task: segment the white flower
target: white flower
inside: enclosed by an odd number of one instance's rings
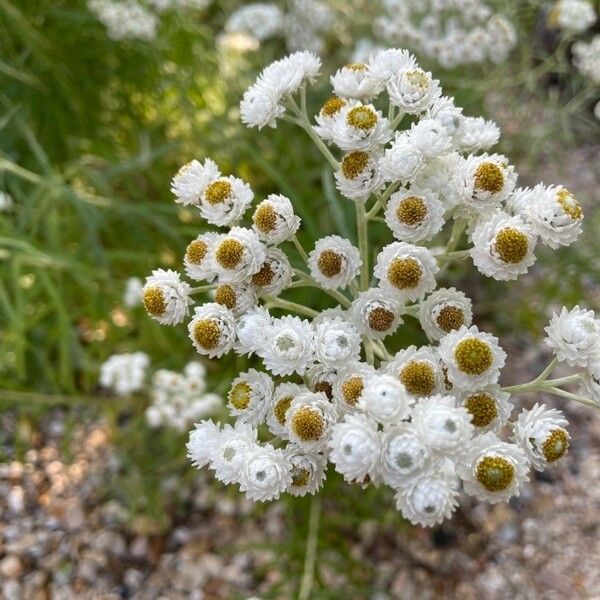
[[[362,482],[367,479],[376,480],[379,475],[379,466],[381,454],[381,440],[376,424],[363,415],[357,414],[353,415],[346,415],[342,421],[334,425],[329,445],[330,449],[330,459],[337,471],[343,475],[345,480],[349,482]]]
[[[263,447],[259,446],[248,454],[242,462],[239,477],[240,491],[245,492],[248,499],[255,501],[267,501],[277,499],[281,493],[285,491],[292,481],[291,471],[292,467],[288,458],[282,449],[275,449],[271,444],[267,444]]]
[[[458,505],[459,481],[450,466],[422,473],[413,480],[408,488],[398,490],[395,496],[396,508],[401,511],[402,515],[413,524],[425,527],[432,527],[450,517]]]
[[[286,490],[289,493],[294,496],[314,495],[322,486],[326,476],[327,460],[323,455],[315,452],[304,452],[295,446],[291,444],[284,450],[292,466],[292,481]]]
[[[592,3],[587,0],[557,0],[549,14],[550,23],[571,32],[583,32],[594,24],[596,20],[596,11]]]
[[[250,282],[256,289],[259,294],[277,296],[292,283],[292,269],[287,257],[279,248],[273,247],[268,247],[266,251],[265,259],[259,270],[251,276]]]
[[[434,120],[440,123],[449,138],[453,138],[462,127],[464,119],[462,116],[462,108],[458,107],[454,104],[454,98],[443,96],[435,101],[428,110],[426,121]]]
[[[171,270],[156,269],[152,271],[152,275],[147,277],[143,290],[142,300],[146,310],[153,319],[164,325],[173,325],[181,323],[189,311],[188,306],[193,303],[190,297],[191,289],[187,283],[181,280],[180,274]]]
[[[229,16],[224,28],[227,33],[246,33],[260,41],[266,40],[275,36],[281,31],[283,24],[283,13],[280,7],[273,3],[269,2],[257,2],[245,6],[241,6]]]
[[[196,424],[194,429],[189,432],[189,440],[186,445],[188,457],[194,466],[200,469],[209,464],[215,446],[218,442],[221,432],[220,427],[211,420],[205,420]]]
[[[574,60],[574,64],[584,77],[589,78],[592,83],[596,84],[600,83],[600,35],[595,35],[589,43],[579,40],[573,44],[572,49]]]
[[[395,134],[395,139],[391,146],[385,150],[384,156],[381,158],[380,167],[382,174],[386,181],[398,181],[405,184],[411,181],[416,177],[424,163],[424,157],[421,151],[417,147],[414,139],[405,131],[397,131]]]
[[[198,205],[203,191],[210,182],[219,178],[221,174],[218,167],[215,162],[207,158],[203,164],[196,160],[193,160],[182,167],[173,178],[171,184],[171,191],[176,197],[176,202],[185,205]]]
[[[447,376],[450,382],[461,390],[476,390],[497,383],[499,377],[500,369],[504,366],[506,354],[498,344],[498,339],[490,334],[484,332],[480,332],[476,326],[467,327],[463,325],[459,329],[448,334],[440,340],[439,353],[442,361],[447,368]]]
[[[272,398],[274,385],[272,379],[265,373],[251,369],[244,373],[240,373],[233,381],[228,394],[228,407],[232,415],[255,426],[264,422]]]
[[[519,215],[511,216],[501,211],[497,211],[489,220],[481,221],[474,229],[471,236],[473,243],[470,253],[474,264],[481,273],[497,280],[512,280],[527,272],[528,268],[535,262],[534,252],[537,239],[531,226],[524,221]]]
[[[417,64],[415,57],[406,50],[394,48],[381,50],[370,57],[368,68],[368,78],[378,85],[386,85],[391,78],[398,73],[416,68]]]
[[[91,10],[105,26],[109,37],[115,40],[137,39],[146,41],[155,39],[159,20],[152,12],[135,0],[126,0],[118,2],[111,0],[89,0],[88,6]]]
[[[308,369],[305,379],[308,383],[309,389],[313,392],[323,392],[326,396],[328,400],[333,401],[333,388],[340,372],[346,368],[347,364],[335,365],[334,366],[317,363]],[[319,323],[316,318],[313,322],[313,328]]]
[[[471,439],[474,430],[469,414],[465,408],[456,406],[456,400],[453,396],[436,395],[423,398],[413,407],[411,424],[416,434],[431,451],[455,459],[461,455]]]
[[[257,297],[254,289],[250,286],[243,284],[239,284],[233,285],[225,283],[218,286],[214,291],[214,301],[229,309],[237,317],[244,314],[256,306],[257,302]]]
[[[472,323],[472,302],[464,293],[453,288],[439,288],[421,302],[419,313],[420,324],[429,338],[433,340],[440,340],[448,333],[459,328],[465,324],[468,328]]]
[[[510,397],[509,393],[505,392],[497,385],[493,385],[478,390],[464,391],[457,394],[457,400],[469,413],[472,423],[476,429],[476,433],[483,433],[489,431],[499,433],[502,428],[506,423],[513,407],[509,401]]]
[[[401,305],[380,289],[378,288],[371,288],[368,290],[360,293],[352,303],[350,310],[351,317],[360,334],[365,335],[370,338],[377,338],[381,339],[395,332],[399,326],[403,322],[401,317],[402,311]]]
[[[393,359],[383,365],[384,371],[400,381],[411,400],[440,393],[444,390],[444,375],[438,358],[433,348],[426,346],[419,348],[413,345],[397,352]]]
[[[451,152],[429,160],[419,171],[413,182],[414,185],[422,189],[427,189],[438,194],[439,198],[444,204],[447,210],[452,209],[462,201],[464,193],[464,180],[462,176],[462,157],[456,152]]]
[[[369,77],[369,67],[363,63],[353,63],[345,66],[337,71],[330,79],[335,94],[340,97],[361,99],[368,100],[374,98],[382,91],[383,87],[380,83]]]
[[[333,388],[333,396],[336,403],[342,413],[355,412],[360,408],[362,398],[366,389],[368,379],[376,373],[375,369],[371,365],[364,363],[355,363],[345,367],[336,379]]]
[[[550,464],[562,457],[568,451],[570,437],[566,429],[568,423],[562,412],[555,409],[548,409],[544,406],[536,403],[531,410],[523,410],[519,415],[514,429],[515,441],[525,452],[534,468],[539,471],[543,470]]]
[[[9,212],[12,208],[14,204],[14,201],[11,195],[7,191],[0,190],[0,213]]]
[[[389,375],[383,374],[374,374],[366,380],[364,389],[359,401],[359,407],[367,413],[367,415],[382,424],[397,424],[408,417],[410,410],[410,405],[411,399],[404,387],[397,379]]]
[[[336,120],[342,109],[348,105],[348,100],[334,95],[332,96],[324,103],[315,119],[317,124],[313,128],[319,137],[327,141],[331,141],[333,136],[333,128]]]
[[[454,143],[459,151],[471,153],[482,150],[486,150],[497,144],[500,136],[500,130],[495,122],[479,117],[464,117],[461,121]]]
[[[139,352],[128,354],[115,354],[111,356],[101,365],[99,381],[100,385],[110,389],[119,396],[125,396],[143,389],[147,369],[149,364],[149,358],[145,353]]]
[[[338,367],[346,363],[358,361],[360,357],[361,345],[361,341],[360,336],[353,325],[347,320],[340,318],[332,318],[323,320],[316,325],[314,337],[315,343],[315,359],[322,364]]]
[[[550,247],[555,249],[561,246],[567,246],[575,242],[581,232],[581,226],[584,214],[581,207],[576,198],[566,189],[562,186],[546,186],[539,184],[532,189],[518,190],[511,200],[511,208],[525,219],[531,226],[534,233],[539,236],[542,242]]]
[[[576,394],[585,399],[591,400],[600,404],[600,377],[595,378],[590,373],[585,373],[582,377],[580,387]]]
[[[439,85],[439,81],[433,79],[431,73],[426,72],[418,67],[401,70],[391,77],[388,81],[386,86],[390,100],[394,105],[399,107],[405,112],[409,114],[418,114],[430,108],[434,101],[441,96],[441,89]]]
[[[267,337],[271,329],[273,319],[266,308],[260,306],[256,306],[239,318],[236,324],[236,328],[237,340],[235,346],[235,352],[241,355],[256,353],[265,346]]]
[[[559,361],[563,361],[572,366],[577,366],[585,368],[596,378],[600,378],[600,320],[596,319],[593,311],[581,309],[577,305],[569,312],[564,306],[559,314],[554,312],[549,325],[545,329],[547,336],[544,341],[551,349]]]
[[[385,219],[395,238],[401,241],[414,242],[429,240],[441,230],[444,224],[444,214],[445,210],[436,193],[428,190],[422,190],[415,186],[411,186],[410,190],[403,189],[391,195],[385,210]]]
[[[199,208],[201,216],[209,223],[219,226],[229,226],[239,221],[255,196],[249,185],[239,178],[231,176],[217,178],[211,181],[203,188],[200,199]]]
[[[220,282],[235,283],[240,282],[259,271],[266,257],[265,248],[253,230],[241,227],[232,227],[228,233],[215,242],[212,248],[211,259],[211,268],[216,274]]]
[[[341,108],[334,117],[330,127],[331,139],[338,147],[345,151],[353,151],[358,150],[369,152],[388,142],[393,137],[388,121],[372,104],[363,104],[357,101],[352,101]]]
[[[382,438],[381,473],[384,482],[395,489],[406,486],[423,472],[426,471],[430,457],[430,450],[415,433],[413,428],[407,423],[403,423],[385,429]]]
[[[300,225],[300,218],[295,215],[292,204],[288,198],[282,195],[275,194],[271,194],[257,206],[252,218],[253,220],[253,228],[261,240],[269,244],[278,244],[293,237],[296,233]]]
[[[393,242],[382,249],[378,256],[374,270],[375,277],[380,281],[380,287],[393,298],[400,302],[413,301],[423,298],[427,293],[432,291],[436,286],[435,276],[439,270],[436,260],[428,249],[403,242]]]
[[[143,284],[140,278],[132,277],[127,279],[125,291],[123,296],[123,300],[124,304],[128,307],[134,307],[142,303]]]
[[[286,421],[287,411],[295,397],[308,391],[306,387],[292,383],[285,382],[278,385],[273,392],[270,403],[267,409],[266,421],[270,431],[275,435],[283,438],[287,438]]]
[[[241,470],[249,454],[258,449],[257,438],[257,430],[251,425],[238,420],[233,426],[225,424],[220,434],[214,438],[211,446],[209,467],[215,471],[215,477],[224,484],[228,484],[238,481]]]
[[[336,419],[336,415],[334,405],[328,401],[324,393],[306,392],[295,397],[286,413],[286,427],[289,440],[305,451],[321,451],[325,449],[331,433],[331,428]]]
[[[311,276],[325,289],[345,288],[359,274],[362,263],[359,250],[346,239],[335,235],[325,237],[318,240],[309,255],[309,265]]]
[[[198,352],[211,358],[218,358],[232,349],[235,339],[235,319],[233,313],[225,307],[217,303],[207,303],[196,308],[192,319],[188,325],[189,336],[194,346]]]
[[[246,90],[240,103],[240,116],[243,123],[248,127],[257,127],[261,129],[266,126],[276,127],[276,121],[278,117],[285,113],[285,108],[279,104],[281,97],[278,89],[259,79],[256,83]]]
[[[432,159],[447,152],[451,147],[451,138],[442,122],[429,118],[424,118],[416,123],[413,123],[408,133],[410,140],[415,148],[427,159]]]
[[[263,339],[263,346],[257,349],[257,353],[263,358],[266,368],[275,375],[289,375],[295,372],[303,375],[314,359],[314,335],[312,325],[307,321],[295,316],[288,315],[281,318],[273,319],[272,324]]]
[[[216,274],[213,270],[213,266],[210,258],[214,249],[215,244],[218,240],[223,239],[221,235],[214,232],[207,232],[200,234],[193,240],[187,246],[184,258],[184,267],[187,275],[192,279],[198,281],[204,280],[209,282],[213,280]]]
[[[362,151],[353,151],[343,156],[339,170],[334,173],[336,181],[336,186],[342,195],[351,200],[365,201],[371,193],[378,191],[384,186],[384,176],[379,166],[380,160],[380,155],[376,153],[369,153]]]
[[[473,439],[464,464],[457,464],[457,473],[462,479],[465,492],[476,497],[480,500],[492,503],[507,501],[512,497],[520,494],[522,484],[528,480],[528,463],[526,455],[520,447],[515,444],[503,442],[492,432],[488,432]]]

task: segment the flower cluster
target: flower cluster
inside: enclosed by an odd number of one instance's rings
[[[203,9],[209,4],[210,0],[147,0],[143,2],[136,0],[88,0],[88,7],[106,28],[109,37],[115,40],[137,39],[142,40],[153,40],[156,36],[161,14],[171,10],[196,9]]]
[[[467,494],[492,503],[518,495],[531,467],[540,470],[566,453],[570,441],[562,413],[537,405],[511,420],[514,393],[539,390],[579,398],[560,387],[580,377],[548,380],[556,361],[531,383],[502,388],[499,378],[507,356],[496,337],[474,325],[472,300],[454,287],[438,287],[450,261],[471,259],[481,274],[500,280],[513,279],[529,270],[537,242],[554,249],[572,243],[581,231],[582,209],[571,193],[561,186],[516,187],[517,174],[505,156],[487,151],[499,140],[498,126],[481,118],[467,117],[407,50],[391,49],[375,53],[366,64],[348,64],[330,77],[334,93],[311,120],[307,112],[307,86],[319,77],[320,59],[308,52],[298,52],[268,66],[245,94],[240,104],[241,118],[249,127],[277,126],[284,119],[302,127],[332,167],[338,191],[356,209],[357,243],[333,233],[317,240],[308,253],[296,236],[301,224],[292,200],[275,192],[257,203],[245,225],[242,218],[255,197],[248,183],[224,173],[209,159],[188,163],[174,176],[171,187],[177,202],[194,208],[210,223],[227,229],[202,233],[189,243],[183,261],[188,278],[204,283],[193,290],[175,271],[155,270],[144,286],[143,301],[149,314],[161,324],[180,324],[189,312],[192,295],[210,291],[211,301],[196,305],[187,326],[191,342],[200,354],[214,359],[232,351],[241,356],[256,356],[257,364],[232,380],[227,403],[234,425],[200,421],[190,435],[188,454],[197,467],[209,466],[222,483],[236,483],[251,500],[270,501],[285,492],[295,495],[314,494],[324,483],[328,462],[350,483],[391,486],[398,508],[411,522],[430,526],[450,516],[457,505],[461,486]],[[548,336],[558,358],[597,375],[598,326],[579,310],[553,318]],[[390,354],[385,343],[409,318],[417,318],[429,343]],[[335,300],[336,306],[320,312],[280,296],[286,289],[312,287]],[[379,250],[369,243],[369,224],[376,218],[388,224],[390,241]],[[287,243],[296,249],[292,261],[283,249]],[[412,124],[399,127],[407,114]],[[268,441],[258,434],[268,429]]]
[[[592,3],[587,0],[557,0],[548,12],[548,22],[550,26],[559,28],[569,33],[579,33],[585,31],[595,23],[597,18],[596,11]]]
[[[588,43],[582,40],[577,41],[572,47],[575,65],[584,77],[590,80],[593,84],[600,85],[600,35],[597,35]]]
[[[516,33],[513,26],[504,16],[495,13],[483,0],[384,0],[385,13],[375,21],[375,35],[391,44],[399,44],[409,47],[418,53],[438,61],[442,67],[451,68],[461,64],[478,63],[485,61],[499,63],[505,61],[509,53],[516,43]]]
[[[99,382],[102,387],[109,389],[114,393],[120,396],[128,395],[139,391],[143,389],[147,370],[149,363],[149,358],[143,351],[129,354],[116,354],[111,356],[101,365]]]

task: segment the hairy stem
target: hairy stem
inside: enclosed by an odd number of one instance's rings
[[[317,550],[319,526],[321,507],[321,500],[319,495],[314,495],[311,500],[309,519],[309,528],[307,537],[303,571],[298,596],[298,600],[310,600],[314,577],[314,573],[317,554]]]
[[[368,237],[367,220],[364,203],[359,201],[355,203],[356,209],[356,221],[359,249],[362,262],[360,273],[360,290],[367,290],[369,286],[369,264],[368,241]]]

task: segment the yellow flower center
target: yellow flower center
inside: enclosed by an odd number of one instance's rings
[[[280,425],[284,426],[286,421],[285,417],[290,405],[293,400],[293,396],[289,395],[280,398],[275,404],[273,410],[275,416]]]
[[[474,182],[477,189],[492,193],[498,193],[503,189],[504,183],[504,175],[502,170],[499,166],[492,162],[482,162],[476,170]]]
[[[310,476],[311,474],[309,470],[305,468],[294,467],[291,474],[292,476],[292,485],[296,487],[303,487],[307,486],[310,481]]]
[[[320,111],[320,114],[324,116],[332,116],[338,113],[347,103],[347,101],[343,99],[336,96],[332,96],[325,102]]]
[[[397,258],[391,261],[387,273],[388,281],[395,287],[399,289],[412,289],[419,285],[422,275],[422,268],[419,262],[414,258],[410,257],[408,258]]]
[[[301,440],[306,442],[319,440],[323,435],[325,428],[325,422],[322,415],[319,410],[309,406],[304,406],[297,410],[294,414],[291,421],[291,428],[295,435]]]
[[[394,312],[382,307],[376,307],[369,312],[368,317],[368,324],[370,329],[379,332],[383,332],[387,331],[391,328],[395,318]]]
[[[186,258],[189,263],[197,265],[201,263],[205,257],[207,253],[208,247],[205,241],[199,240],[194,240],[187,246],[186,251]]]
[[[272,232],[276,228],[277,222],[277,213],[271,204],[267,202],[262,202],[257,208],[253,216],[253,222],[258,230],[265,234]]]
[[[218,346],[221,334],[218,322],[212,319],[201,319],[194,325],[193,332],[194,339],[199,346],[206,350],[211,350]]]
[[[413,86],[421,88],[422,90],[426,90],[430,85],[430,77],[421,69],[414,69],[406,73],[406,78],[409,82]]]
[[[507,489],[513,481],[515,476],[515,469],[512,463],[505,458],[494,456],[486,456],[477,463],[476,472],[476,477],[479,482],[486,489],[491,492],[498,492]]]
[[[464,405],[465,409],[471,414],[471,423],[477,427],[485,427],[491,424],[498,415],[498,411],[496,403],[494,399],[490,394],[484,393],[477,394],[473,394],[466,398]]]
[[[410,361],[399,371],[399,379],[409,393],[416,396],[429,396],[435,391],[435,375],[433,367],[427,361]]]
[[[215,256],[216,260],[223,268],[230,269],[234,269],[240,262],[244,253],[245,247],[242,243],[235,239],[230,238],[224,240],[218,245]]]
[[[348,112],[346,119],[347,125],[366,131],[373,129],[377,123],[377,115],[373,110],[365,106],[356,106]]]
[[[362,377],[358,376],[352,376],[344,381],[341,386],[342,397],[346,403],[352,406],[356,405],[364,389],[364,382]]]
[[[413,226],[421,224],[427,216],[427,206],[422,198],[414,196],[410,196],[400,201],[396,210],[396,215],[399,222],[406,225]]]
[[[563,456],[569,450],[569,437],[566,431],[561,428],[557,428],[551,431],[541,447],[544,456],[549,464],[550,463],[554,462]]]
[[[573,195],[567,189],[562,189],[557,194],[557,201],[565,213],[573,220],[580,220],[583,216],[583,211],[581,206]]]
[[[459,369],[464,373],[471,375],[479,375],[483,373],[493,365],[493,354],[489,344],[482,340],[473,337],[464,339],[457,344],[454,352],[454,356]]]
[[[218,287],[215,292],[215,302],[222,305],[231,310],[235,308],[237,302],[237,298],[236,293],[233,287],[227,284],[223,284]]]
[[[347,64],[345,68],[357,72],[362,72],[367,71],[368,68],[366,64],[362,63],[349,63],[351,64]]]
[[[251,283],[259,287],[264,287],[270,285],[275,277],[275,273],[268,262],[265,262],[257,273],[253,274],[251,278]]]
[[[512,227],[508,227],[498,232],[495,237],[495,245],[496,251],[503,262],[513,264],[517,264],[523,260],[527,255],[529,244],[527,236],[522,232]]]
[[[144,290],[143,299],[143,303],[146,310],[149,314],[158,317],[162,316],[166,310],[166,302],[163,291],[160,287],[156,286],[154,287],[149,287]]]
[[[342,174],[348,179],[355,179],[364,172],[368,165],[369,161],[369,153],[362,151],[355,151],[344,155],[341,166]]]
[[[436,318],[436,322],[439,328],[448,333],[448,332],[459,329],[465,322],[465,318],[462,309],[451,305],[447,305],[440,310]]]
[[[317,263],[320,272],[327,277],[335,277],[341,273],[343,262],[343,256],[333,250],[323,250],[319,256]]]
[[[234,385],[231,389],[228,395],[229,402],[235,409],[242,410],[246,409],[249,405],[251,400],[252,390],[251,386],[246,382],[242,381]]]
[[[227,180],[217,180],[207,185],[205,192],[205,197],[208,203],[212,205],[216,205],[224,202],[230,198],[232,193],[232,186]]]

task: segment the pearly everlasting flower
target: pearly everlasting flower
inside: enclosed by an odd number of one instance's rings
[[[368,290],[360,293],[352,303],[350,310],[351,317],[360,334],[372,338],[382,339],[389,335],[393,334],[402,323],[402,306],[379,288],[371,288]]]
[[[274,36],[280,32],[283,26],[283,14],[281,9],[275,3],[259,2],[243,5],[230,15],[224,27],[225,31],[229,33],[245,33],[250,35],[260,41],[268,39]]]
[[[327,236],[317,241],[314,248],[309,255],[309,265],[311,276],[325,289],[345,288],[359,274],[362,263],[359,250],[346,239],[339,236]]]
[[[333,391],[334,385],[337,380],[340,371],[345,370],[346,364],[334,365],[326,365],[317,363],[308,369],[305,379],[308,383],[308,388],[313,392],[323,392],[329,401],[333,401]],[[321,321],[313,320],[313,327]]]
[[[512,280],[527,272],[528,268],[535,262],[534,252],[537,239],[531,226],[524,221],[520,216],[511,216],[501,211],[497,211],[489,220],[482,221],[475,227],[471,236],[473,242],[473,246],[470,252],[473,262],[480,272],[497,280]]]
[[[294,496],[314,495],[322,486],[326,476],[326,472],[327,460],[324,455],[314,452],[304,452],[293,445],[288,445],[285,452],[292,466],[291,474],[292,476],[292,482],[288,485],[287,492]]]
[[[286,382],[278,385],[273,392],[269,404],[267,408],[266,421],[270,431],[275,435],[285,438],[287,437],[286,422],[287,411],[295,397],[308,391],[306,387],[301,385]]]
[[[217,358],[231,350],[235,340],[235,319],[233,313],[225,307],[217,303],[207,303],[196,308],[192,319],[188,325],[189,336],[194,346],[198,352],[211,358]]]
[[[259,270],[250,277],[250,282],[259,294],[277,296],[292,283],[292,268],[286,255],[278,248],[274,247],[266,248],[265,258]]]
[[[584,373],[581,379],[581,384],[577,392],[577,394],[585,399],[590,400],[599,404],[600,404],[600,377],[595,377],[588,373]]]
[[[410,130],[408,131],[408,135],[413,145],[422,155],[426,159],[431,159],[443,154],[451,149],[451,137],[443,123],[435,119],[429,118],[423,118],[417,123],[413,123]]]
[[[156,37],[159,21],[158,17],[136,0],[124,0],[119,2],[112,0],[89,0],[88,5],[90,9],[102,23],[106,27],[108,36],[116,41],[134,39],[146,41],[152,40]]]
[[[392,360],[383,365],[385,372],[391,375],[401,383],[411,400],[440,393],[444,390],[444,376],[439,359],[433,348],[427,347],[418,348],[414,345],[399,351]]]
[[[395,139],[391,146],[387,148],[380,162],[380,167],[382,174],[386,181],[399,181],[403,184],[410,182],[416,177],[424,163],[424,157],[421,151],[417,148],[414,138],[404,131],[395,133]]]
[[[315,357],[318,362],[327,365],[338,367],[346,363],[359,361],[361,348],[361,342],[359,334],[354,326],[347,320],[340,318],[332,318],[330,319],[324,319],[315,326],[314,340],[315,344]]]
[[[408,422],[394,425],[385,429],[382,436],[381,473],[384,482],[395,489],[408,486],[413,481],[422,473],[427,470],[431,459],[431,450],[415,432]]]
[[[464,462],[457,465],[457,472],[463,482],[464,489],[467,494],[475,496],[480,500],[494,504],[503,501],[507,501],[512,497],[520,494],[522,484],[528,480],[528,460],[523,450],[515,444],[503,442],[492,432],[488,432],[473,439]]]
[[[466,409],[470,416],[471,422],[475,429],[476,433],[483,433],[488,431],[492,431],[498,434],[507,421],[513,408],[509,400],[511,395],[507,392],[503,392],[499,385],[493,385],[478,390],[464,391],[457,395],[458,402]]]
[[[547,335],[544,341],[551,349],[559,361],[563,361],[570,365],[585,368],[595,377],[600,377],[600,322],[593,311],[581,309],[577,305],[569,312],[564,306],[559,314],[553,313],[550,323],[545,329]]]
[[[415,57],[406,50],[393,48],[378,51],[370,57],[368,67],[368,77],[375,83],[382,86],[387,84],[392,78],[399,73],[416,68],[417,64]]]
[[[199,205],[202,194],[207,185],[211,182],[219,178],[221,174],[215,162],[207,158],[203,164],[196,160],[193,160],[182,167],[173,178],[171,184],[171,191],[175,196],[177,202],[183,205]]]
[[[462,202],[464,191],[464,179],[462,178],[463,168],[463,158],[456,152],[450,152],[448,153],[431,159],[420,169],[413,182],[414,185],[422,189],[427,189],[438,194],[438,197],[442,202],[447,210],[453,209]]]
[[[236,352],[242,355],[256,353],[266,345],[266,341],[273,323],[273,319],[268,310],[261,306],[257,306],[250,310],[239,318],[236,324],[236,329],[237,339],[235,345]]]
[[[220,428],[211,420],[204,420],[195,425],[194,429],[190,431],[188,443],[186,445],[188,457],[194,466],[200,469],[209,464],[215,446],[218,442],[221,432]]]
[[[201,215],[208,223],[219,226],[227,226],[237,223],[241,218],[253,199],[254,195],[249,185],[239,178],[228,175],[228,177],[219,177],[211,181],[203,188],[198,206]]]
[[[448,334],[440,340],[439,352],[441,359],[447,370],[447,376],[450,382],[461,390],[476,390],[486,386],[494,384],[498,381],[500,370],[505,364],[506,354],[498,344],[497,338],[488,333],[480,332],[476,326],[467,327],[463,325],[459,329]]]
[[[114,393],[120,396],[125,396],[135,392],[140,391],[143,387],[147,369],[149,364],[149,358],[145,353],[139,352],[128,354],[115,354],[111,356],[101,365],[100,372],[99,382],[101,386],[111,389]]]
[[[254,231],[241,227],[232,227],[227,234],[215,241],[212,247],[211,260],[211,268],[220,282],[237,283],[258,272],[263,264],[266,256],[265,248]]]
[[[443,128],[449,138],[453,139],[462,127],[465,119],[462,115],[462,108],[455,105],[454,98],[443,96],[435,101],[428,110],[426,121],[432,120],[439,123]]]
[[[434,101],[441,96],[441,90],[438,80],[433,79],[431,73],[424,71],[418,67],[403,69],[391,77],[386,84],[386,88],[392,103],[408,114],[417,114],[425,111],[430,108]]]
[[[549,13],[548,17],[550,24],[572,32],[583,32],[594,24],[597,18],[595,9],[592,3],[587,0],[557,0]]]
[[[600,84],[600,60],[599,56],[600,50],[600,35],[595,35],[589,43],[579,40],[573,44],[572,49],[575,65],[582,75],[590,80],[594,84]]]
[[[233,381],[228,394],[228,407],[232,415],[238,417],[241,421],[256,425],[264,422],[267,412],[272,399],[274,384],[272,379],[265,373],[251,369],[244,373],[240,373]]]
[[[300,218],[296,216],[292,204],[288,198],[282,195],[275,194],[271,194],[257,206],[252,218],[253,222],[253,228],[261,240],[268,244],[278,244],[293,237],[296,233],[300,225]]]
[[[462,152],[467,152],[471,153],[491,148],[498,143],[500,135],[500,130],[495,122],[479,117],[463,117],[460,123],[455,140],[455,146]]]
[[[387,143],[393,135],[387,119],[371,104],[363,104],[357,101],[353,101],[345,104],[333,118],[330,129],[331,139],[339,148],[347,152],[360,150],[366,152],[370,152]]]
[[[456,330],[464,325],[468,327],[472,324],[472,302],[463,292],[458,291],[454,288],[439,288],[421,302],[419,313],[420,325],[431,340],[439,340],[452,331]]]
[[[211,445],[209,467],[214,470],[216,478],[223,483],[228,484],[238,481],[241,471],[248,456],[259,448],[257,441],[257,431],[251,425],[238,420],[233,427],[228,424],[224,425],[219,435],[214,438]]]
[[[410,405],[411,399],[404,387],[396,378],[385,374],[374,374],[366,380],[366,386],[362,393],[359,403],[359,407],[366,412],[366,414],[376,421],[382,424],[395,424],[399,423],[408,417],[410,410]]]
[[[237,284],[235,285],[224,283],[217,286],[214,291],[214,301],[230,310],[236,317],[244,314],[256,306],[257,302],[257,297],[253,287],[245,284]]]
[[[520,413],[514,429],[515,442],[523,449],[534,468],[539,471],[544,470],[549,464],[558,460],[568,451],[570,437],[565,428],[568,424],[562,413],[555,409],[547,409],[543,405],[535,404],[531,410],[524,410]]]
[[[381,453],[381,440],[376,424],[363,415],[346,415],[343,420],[334,426],[329,444],[330,450],[330,459],[335,466],[337,471],[343,475],[346,481],[353,482],[362,482],[379,478],[379,465]]]
[[[285,491],[292,481],[290,461],[282,449],[275,449],[270,443],[263,446],[258,446],[252,451],[247,456],[242,462],[239,477],[240,491],[244,492],[248,499],[255,501],[267,501],[277,499],[281,493]]]
[[[256,351],[263,359],[267,369],[275,375],[288,375],[295,372],[303,375],[314,359],[314,331],[309,321],[288,315],[277,319],[273,319],[272,324],[267,334],[264,338],[264,345]]]
[[[333,95],[324,103],[315,119],[317,124],[313,128],[319,137],[326,141],[332,141],[334,124],[343,109],[350,104],[347,99]]]
[[[143,284],[140,278],[132,277],[127,279],[125,291],[123,295],[123,301],[126,306],[131,308],[137,306],[142,303]]]
[[[184,265],[186,273],[191,279],[198,281],[212,281],[216,274],[213,270],[213,266],[210,258],[213,252],[215,244],[223,237],[221,235],[213,232],[206,232],[199,235],[188,244],[184,257]]]
[[[328,400],[324,393],[306,392],[295,397],[286,413],[286,427],[288,439],[304,451],[321,451],[326,448],[331,432],[331,428],[335,421],[335,408]]]
[[[152,271],[152,275],[147,277],[143,290],[142,299],[145,309],[153,319],[164,325],[173,325],[181,323],[189,311],[188,306],[193,303],[190,297],[191,289],[187,283],[181,280],[180,274],[171,270],[156,269]]]
[[[347,154],[343,157],[338,171],[333,174],[336,180],[336,186],[342,195],[351,200],[365,201],[371,193],[378,191],[384,186],[384,176],[382,171],[379,166],[380,158],[379,154],[362,151],[354,151]]]
[[[384,247],[377,257],[374,273],[380,283],[380,287],[393,298],[400,302],[413,301],[423,298],[426,294],[434,289],[436,285],[435,276],[439,270],[436,260],[427,248],[416,246],[403,242],[394,242]]]
[[[371,365],[364,363],[355,363],[345,367],[336,379],[333,388],[333,397],[338,407],[342,413],[355,412],[360,409],[362,400],[364,396],[369,378],[375,374],[375,370]]]
[[[412,185],[410,190],[401,190],[391,195],[385,211],[385,219],[395,238],[401,241],[412,242],[417,242],[430,239],[440,231],[444,224],[444,214],[445,210],[436,193],[428,190],[422,190]]]
[[[331,84],[336,95],[345,98],[361,99],[368,100],[377,96],[382,90],[382,85],[377,81],[373,79],[369,76],[369,67],[363,63],[353,63],[345,66],[337,71],[331,78]]]

